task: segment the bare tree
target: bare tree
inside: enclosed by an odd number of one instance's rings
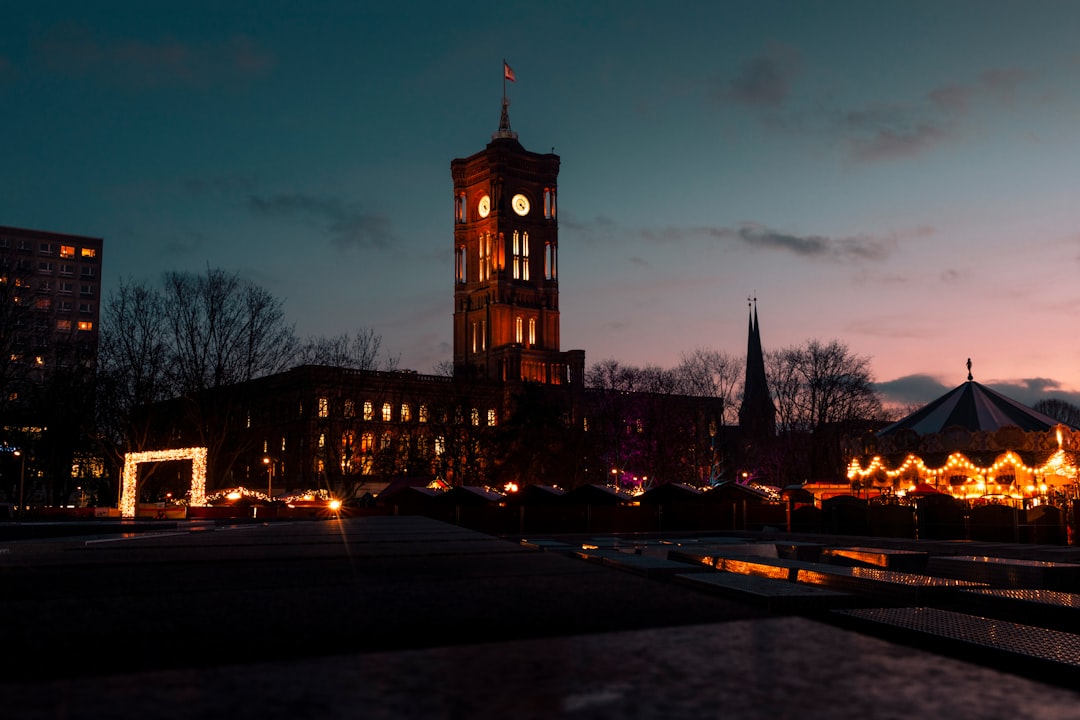
[[[1037,401],[1033,406],[1033,409],[1051,417],[1074,428],[1080,428],[1080,407],[1066,401],[1055,398],[1049,398]]]
[[[883,418],[881,397],[874,388],[869,358],[851,355],[846,345],[836,341],[825,343],[813,340],[800,347],[791,347],[766,355],[766,366],[770,386],[777,408],[777,425],[784,457],[781,462],[788,480],[802,480],[810,477],[839,476],[842,472],[844,459],[840,456],[840,440],[843,435],[857,433],[859,429]]]
[[[120,464],[123,452],[146,449],[149,438],[150,425],[146,414],[135,411],[174,396],[175,387],[170,378],[171,355],[167,327],[162,323],[164,298],[157,290],[147,285],[121,280],[119,287],[113,291],[102,309],[98,362],[98,428],[107,450],[116,464]]]
[[[281,302],[268,291],[232,273],[208,268],[205,274],[167,273],[160,288],[130,282],[122,284],[103,309],[103,326],[99,357],[99,376],[103,386],[99,406],[99,420],[116,458],[128,450],[141,449],[154,437],[169,436],[176,442],[208,447],[211,479],[226,477],[237,457],[247,449],[233,443],[239,408],[238,384],[288,369],[296,356],[298,347],[292,326],[285,322]]]
[[[400,361],[400,356],[381,357],[382,338],[373,329],[359,328],[353,335],[343,334],[331,337],[310,338],[299,351],[298,360],[299,364],[323,365],[361,370],[378,370],[391,371],[397,369]]]

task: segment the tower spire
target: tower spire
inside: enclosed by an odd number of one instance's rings
[[[769,391],[765,368],[756,303],[756,297],[748,297],[748,342],[745,366],[746,370],[742,402],[739,409],[739,425],[745,456],[743,461],[755,465],[763,459],[760,455],[775,434],[776,410]]]
[[[513,70],[504,59],[503,86],[502,105],[499,128],[497,132],[492,135],[492,140],[503,138],[517,139],[517,134],[511,130],[508,110],[510,101],[506,93],[506,81],[515,82],[516,78]]]

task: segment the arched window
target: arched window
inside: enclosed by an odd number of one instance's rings
[[[532,346],[536,344],[536,318],[529,318],[529,345]]]
[[[523,343],[523,318],[519,316],[515,318],[515,334],[516,342],[520,344]]]

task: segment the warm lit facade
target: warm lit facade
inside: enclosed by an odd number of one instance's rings
[[[4,299],[9,305],[3,310],[5,327],[0,327],[4,348],[12,363],[23,366],[21,376],[33,380],[40,380],[56,367],[73,362],[93,365],[98,344],[103,240],[99,238],[0,226],[0,281],[7,285]]]
[[[510,129],[505,100],[500,128],[484,151],[451,162],[454,191],[454,366],[456,375],[502,381],[524,380],[549,384],[582,384],[584,369],[584,350],[560,352],[558,266],[557,180],[560,162],[558,155],[533,153],[524,149]]]

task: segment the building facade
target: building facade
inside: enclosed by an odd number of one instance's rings
[[[441,376],[308,365],[214,392],[214,397],[179,399],[157,409],[156,441],[172,447],[209,446],[208,491],[240,485],[273,495],[308,489],[327,490],[344,499],[378,492],[391,481],[410,479],[455,485],[557,484],[567,488],[589,483],[640,487],[663,482],[701,482],[717,462],[716,436],[710,434],[724,409],[717,398],[585,389],[585,351],[560,349],[559,262],[557,185],[560,157],[527,151],[511,131],[505,101],[499,128],[483,151],[451,162],[454,198],[453,376]],[[149,483],[141,499],[152,500],[167,488]]]
[[[0,338],[11,375],[39,381],[56,368],[75,362],[94,364],[96,357],[99,328],[103,239],[29,229],[0,226],[0,290],[3,306],[0,322]]]

